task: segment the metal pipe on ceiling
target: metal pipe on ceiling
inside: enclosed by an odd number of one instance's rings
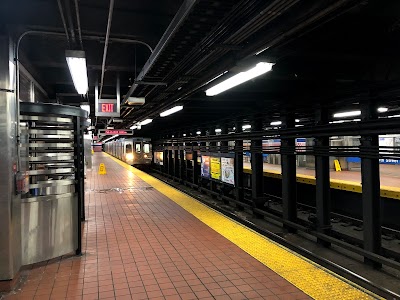
[[[83,49],[82,34],[81,29],[80,18],[79,7],[78,0],[75,0],[75,10],[77,22],[78,32],[79,40],[81,48],[82,49]]]
[[[100,87],[99,98],[101,98],[103,86],[105,69],[106,60],[108,47],[109,41],[109,37],[111,29],[112,16],[114,7],[114,0],[111,0],[110,3],[108,18],[107,24],[107,28],[105,40],[104,50],[103,54],[102,71],[101,76]]]
[[[171,22],[158,43],[148,60],[145,64],[142,70],[134,81],[141,81],[145,76],[151,68],[161,53],[173,37],[176,31],[179,29],[183,22],[192,10],[192,9],[199,0],[185,0]],[[122,103],[124,104],[133,93],[139,85],[133,83],[129,90],[123,99]],[[129,111],[125,116],[131,112]]]
[[[63,0],[65,1],[66,9],[66,14],[69,25],[68,27],[70,32],[70,36],[73,43],[73,47],[77,46],[76,45],[76,38],[74,29],[74,25],[71,14],[70,0]]]
[[[153,48],[147,43],[139,40],[126,38],[121,38],[109,37],[109,41],[112,42],[130,44],[141,44],[147,47],[150,51],[151,52],[153,52]],[[103,39],[104,38],[99,36],[93,35],[84,35],[83,34],[82,39],[89,40],[98,41],[102,41]]]
[[[57,0],[59,10],[65,33],[69,46],[70,46],[70,40],[67,27],[66,21],[64,15],[63,9],[62,7],[61,0]]]

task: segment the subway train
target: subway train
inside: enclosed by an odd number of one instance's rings
[[[134,165],[138,166],[143,165],[150,165],[152,161],[152,147],[150,138],[136,137],[130,138],[121,138],[105,143],[104,147],[104,151],[109,154],[125,162],[130,165]]]

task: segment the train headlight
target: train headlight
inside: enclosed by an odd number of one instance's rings
[[[127,155],[126,153],[126,160],[133,160],[134,159],[134,155],[132,153],[128,153]]]
[[[146,154],[144,154],[144,158],[148,158],[148,155]]]

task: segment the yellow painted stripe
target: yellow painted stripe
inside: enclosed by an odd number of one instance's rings
[[[254,231],[245,227],[239,223],[208,207],[195,199],[153,177],[150,175],[130,166],[123,162],[108,155],[113,160],[134,174],[179,205],[204,223],[235,244],[243,250],[310,296],[315,299],[384,299],[356,285],[286,248],[274,242]]]
[[[360,183],[350,181],[335,179],[330,179],[330,187],[334,189],[342,190],[351,192],[362,193],[362,187]],[[387,186],[381,186],[381,191],[380,193],[382,197],[400,200],[400,188],[393,187]],[[312,176],[301,174],[296,174],[296,181],[302,183],[313,185],[316,185],[316,181],[314,176]],[[275,178],[281,179],[282,177],[281,173],[277,171],[273,170],[269,170],[267,171],[263,171],[263,175],[266,177]],[[247,168],[244,168],[244,173],[251,174],[251,169]]]

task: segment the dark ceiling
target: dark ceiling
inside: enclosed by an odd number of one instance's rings
[[[124,123],[108,124],[117,128],[126,128],[147,118],[154,119],[152,123],[143,127],[136,134],[155,137],[170,133],[194,132],[199,128],[215,126],[241,118],[249,122],[258,114],[267,121],[278,120],[285,114],[293,112],[304,122],[311,121],[316,108],[325,107],[333,111],[357,106],[360,102],[372,100],[390,108],[389,113],[398,110],[400,75],[400,2],[395,0],[326,0],[310,1],[288,0],[237,0],[211,1],[201,0],[171,1],[133,1],[115,0],[110,37],[140,40],[149,44],[154,50],[152,55],[147,47],[141,44],[111,42],[108,49],[103,93],[103,97],[115,97],[116,75],[120,75],[122,95],[146,97],[146,104],[139,107],[128,107],[124,101],[121,113]],[[110,0],[78,0],[81,32],[88,62],[90,89],[87,99],[76,95],[63,53],[68,48],[79,48],[78,27],[75,0],[60,0],[71,41],[69,45],[65,36],[29,36],[22,41],[21,61],[45,88],[50,97],[62,103],[75,105],[89,100],[93,106],[95,81],[100,78]],[[0,17],[3,27],[15,36],[28,29],[65,32],[57,0],[2,0]],[[273,71],[214,97],[205,96],[205,89],[244,69],[254,66],[259,61],[275,62]],[[161,119],[158,113],[177,104],[185,105],[183,111]],[[137,76],[142,81],[163,83],[167,85],[132,84]],[[95,122],[98,128],[103,128],[107,122],[98,118]],[[207,85],[207,81],[226,71],[225,75]],[[166,30],[169,38],[160,40]]]

